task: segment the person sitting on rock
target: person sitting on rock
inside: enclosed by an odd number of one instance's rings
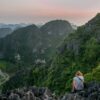
[[[72,92],[76,92],[80,91],[84,89],[84,80],[83,73],[79,71],[77,71],[74,78],[73,77],[72,88]]]

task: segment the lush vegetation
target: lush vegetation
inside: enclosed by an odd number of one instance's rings
[[[16,74],[14,73],[17,72],[19,69],[18,65],[14,63],[8,62],[9,61],[0,60],[0,69],[4,72],[10,75]]]
[[[100,82],[100,65],[94,69],[90,72],[85,75],[85,78],[87,82],[94,81]]]
[[[49,70],[47,81],[47,85],[54,91],[57,92],[58,93],[65,92],[67,90],[71,89],[71,83],[74,75],[77,70],[80,70],[85,74],[89,72],[91,72],[91,70],[97,66],[100,60],[100,39],[99,41],[100,33],[100,14],[97,15],[97,16],[90,21],[85,25],[81,27],[78,28],[76,32],[68,36],[70,37],[66,38],[62,46],[58,48],[58,53],[54,59]],[[57,91],[54,90],[59,90]]]
[[[100,76],[100,67],[95,68],[98,66],[100,62],[100,15],[99,13],[96,17],[91,20],[85,25],[78,28],[74,33],[70,34],[58,48],[56,53],[54,56],[53,60],[45,65],[39,65],[33,66],[31,70],[26,72],[27,71],[23,71],[24,74],[21,73],[17,74],[8,81],[4,86],[4,90],[18,87],[24,85],[31,86],[29,85],[46,86],[48,87],[57,94],[64,93],[67,91],[71,90],[71,83],[76,71],[80,70],[81,71],[85,74],[86,80],[87,81],[95,80],[100,81],[99,74]],[[25,74],[25,73],[27,73],[26,77]],[[16,83],[15,80],[18,80]],[[9,88],[8,86],[7,84],[9,84]],[[90,77],[93,76],[92,78]]]

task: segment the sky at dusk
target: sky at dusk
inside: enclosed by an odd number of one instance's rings
[[[37,24],[40,23],[44,23],[51,20],[60,19],[68,20],[68,21],[77,25],[81,25],[85,23],[93,17],[98,13],[100,12],[100,0],[0,0],[0,23],[33,23]]]

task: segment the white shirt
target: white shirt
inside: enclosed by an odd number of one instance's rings
[[[74,77],[73,79],[75,82],[75,89],[78,90],[82,90],[84,87],[84,77],[82,76],[76,76],[78,77]]]

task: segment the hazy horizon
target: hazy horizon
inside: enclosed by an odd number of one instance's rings
[[[31,23],[38,24],[43,24],[49,21],[59,19],[66,20],[76,25],[80,25],[84,24],[88,21],[98,13],[100,12],[100,0],[15,0],[0,0],[0,23],[5,23],[9,24],[9,23],[13,24],[20,23],[33,24]]]

